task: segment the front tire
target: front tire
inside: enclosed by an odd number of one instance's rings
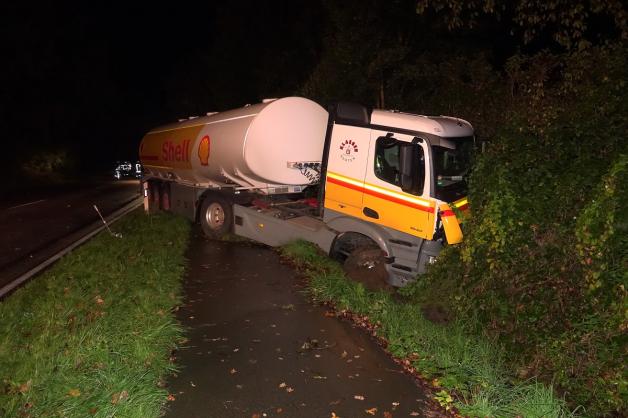
[[[222,237],[231,231],[233,224],[233,208],[231,202],[221,196],[213,195],[208,195],[204,199],[199,216],[201,227],[206,237],[214,239]]]
[[[343,264],[343,269],[349,278],[355,281],[360,282],[368,289],[372,290],[385,289],[389,288],[388,281],[388,274],[385,267],[386,260],[384,252],[378,246],[362,246],[353,249]]]

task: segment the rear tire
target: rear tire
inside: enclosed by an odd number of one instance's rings
[[[158,212],[161,208],[160,193],[160,186],[158,181],[154,180],[148,180],[148,203],[149,213],[154,213]]]
[[[199,215],[201,227],[206,237],[214,239],[222,237],[231,231],[233,224],[233,207],[231,202],[220,196],[211,194],[205,197]]]

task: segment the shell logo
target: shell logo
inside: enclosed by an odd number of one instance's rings
[[[210,153],[210,137],[206,134],[201,140],[199,143],[198,150],[198,154],[200,161],[201,165],[206,166],[208,165]]]

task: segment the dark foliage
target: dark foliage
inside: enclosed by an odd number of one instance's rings
[[[345,2],[343,7],[327,2],[330,18],[321,61],[302,90],[310,96],[331,100],[338,93],[367,103],[422,113],[449,114],[470,119],[482,139],[488,139],[485,153],[477,158],[470,185],[471,217],[464,226],[465,241],[460,247],[448,247],[432,271],[404,292],[424,301],[440,301],[459,318],[468,318],[469,326],[507,347],[514,376],[524,380],[535,376],[554,385],[573,407],[583,405],[588,416],[626,414],[626,288],[628,284],[627,205],[628,201],[628,47],[623,43],[625,7],[616,2],[577,2],[582,13],[568,16],[566,3],[517,2],[513,7],[504,2],[460,2],[461,9],[455,9],[456,2],[419,2],[422,13],[393,25],[374,16],[395,14],[388,3],[372,1],[363,7]],[[515,47],[510,51],[494,37],[509,37]],[[409,7],[407,2],[394,2],[398,14]],[[543,39],[551,39],[550,49],[542,49]],[[564,20],[552,23],[552,13]]]

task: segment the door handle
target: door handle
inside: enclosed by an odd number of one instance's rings
[[[368,217],[376,219],[379,219],[379,215],[378,212],[370,208],[366,207],[364,207],[363,210],[363,214]]]

